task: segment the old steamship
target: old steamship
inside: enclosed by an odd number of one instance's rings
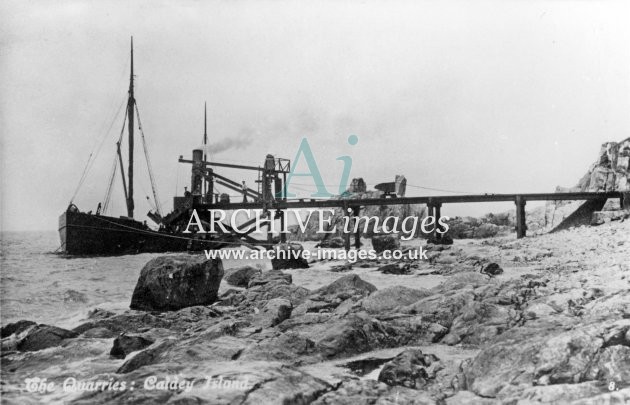
[[[266,242],[252,238],[248,232],[237,232],[228,227],[229,232],[216,234],[184,233],[193,208],[198,205],[230,203],[228,194],[219,195],[213,192],[213,181],[243,194],[244,198],[249,197],[252,202],[270,198],[272,183],[277,188],[281,181],[278,174],[288,174],[289,164],[286,159],[275,159],[268,154],[263,167],[239,167],[259,171],[259,190],[252,190],[214,172],[209,166],[235,167],[234,165],[209,162],[206,155],[207,135],[207,121],[204,113],[204,146],[193,150],[192,160],[184,160],[180,155],[180,162],[192,164],[191,189],[182,196],[174,196],[174,210],[163,217],[157,195],[145,138],[134,93],[133,37],[131,43],[131,66],[127,104],[123,127],[116,145],[117,158],[115,158],[106,196],[95,212],[81,212],[72,201],[59,219],[59,232],[62,252],[69,255],[111,255],[150,252],[158,252],[213,249],[241,244],[265,246]],[[146,215],[156,224],[157,229],[151,229],[145,222],[134,219],[134,131],[136,127],[136,118],[141,138],[153,191],[155,212],[151,211]],[[120,170],[125,197],[127,215],[118,217],[105,215],[108,207],[117,166]],[[125,126],[128,134],[128,164],[126,177],[121,148]]]

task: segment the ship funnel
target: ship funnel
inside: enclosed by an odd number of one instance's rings
[[[192,150],[192,160],[195,162],[200,162],[203,160],[203,156],[204,152],[203,153],[203,148],[199,147]]]

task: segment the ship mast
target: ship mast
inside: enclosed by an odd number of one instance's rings
[[[207,104],[208,103],[204,102],[204,127],[203,148],[203,159],[204,165],[207,161]],[[202,192],[205,196],[208,190],[208,184],[207,180],[204,179],[203,184],[203,188]]]
[[[203,141],[204,149],[204,162],[208,161],[207,160],[207,103],[204,103],[204,137]]]
[[[213,199],[213,193],[214,187],[212,177],[212,169],[208,168],[208,172],[210,173],[210,177],[204,177],[203,186],[205,190],[203,192],[204,197],[207,203],[212,203]],[[203,149],[203,158],[204,166],[205,168],[208,162],[207,151],[208,136],[207,133],[207,102],[204,102],[204,126]]]
[[[134,89],[134,80],[133,57],[133,37],[131,37],[131,60],[130,79],[128,105],[127,107],[128,111],[128,134],[129,154],[128,177],[128,188],[126,206],[127,204],[127,215],[129,218],[133,218],[134,205],[133,194],[133,177],[134,155],[134,110],[135,106]]]

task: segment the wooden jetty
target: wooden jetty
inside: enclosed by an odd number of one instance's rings
[[[286,159],[276,159],[268,154],[262,167],[204,161],[198,156],[192,160],[187,160],[180,157],[179,162],[193,164],[202,179],[207,182],[206,189],[210,198],[198,198],[191,207],[198,210],[212,209],[217,210],[235,210],[240,209],[251,210],[260,209],[264,211],[275,210],[278,214],[277,218],[282,222],[286,220],[286,210],[293,209],[320,208],[341,208],[351,217],[359,216],[361,207],[383,205],[427,204],[429,216],[441,217],[441,205],[459,203],[502,202],[513,202],[516,206],[516,229],[517,238],[526,237],[526,202],[531,201],[549,201],[574,200],[595,201],[603,205],[607,199],[618,198],[623,207],[624,198],[629,199],[628,194],[617,191],[601,192],[528,193],[454,195],[410,197],[350,198],[287,200],[286,195],[286,176],[290,171],[290,162]],[[242,189],[238,183],[215,173],[212,167],[221,167],[259,171],[260,192],[252,189]],[[215,182],[252,198],[252,201],[234,202],[222,201],[212,197],[212,184]],[[354,236],[356,248],[360,245],[358,232]],[[283,243],[287,235],[280,233],[280,238]],[[433,236],[439,238],[440,234],[434,230]],[[268,242],[272,241],[269,233]],[[346,235],[347,242],[350,235]],[[349,248],[348,241],[345,246]]]

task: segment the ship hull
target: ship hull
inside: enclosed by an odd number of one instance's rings
[[[61,249],[64,253],[72,255],[114,255],[153,252],[185,251],[194,245],[199,248],[199,243],[191,243],[191,239],[179,235],[152,230],[143,223],[127,218],[119,218],[72,211],[68,210],[59,217],[59,233],[61,241]],[[209,242],[205,248],[212,248]]]

